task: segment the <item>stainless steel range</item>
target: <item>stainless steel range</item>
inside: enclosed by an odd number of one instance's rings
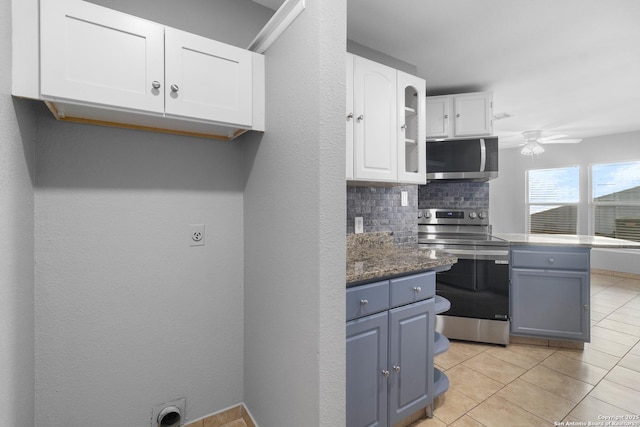
[[[487,211],[460,209],[449,210],[439,209],[421,209],[418,213],[418,241],[421,247],[432,249],[436,248],[458,256],[458,262],[450,270],[436,273],[436,293],[448,299],[451,303],[451,309],[444,315],[439,315],[435,328],[448,338],[507,345],[509,341],[509,251],[508,242],[491,236],[491,229]]]

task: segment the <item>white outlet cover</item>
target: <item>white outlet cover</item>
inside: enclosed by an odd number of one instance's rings
[[[408,192],[406,191],[401,191],[401,206],[405,207],[408,206]]]
[[[364,232],[363,225],[363,217],[355,217],[354,225],[355,231],[356,234],[360,234]]]
[[[188,236],[189,246],[205,246],[205,224],[190,224],[189,227]]]

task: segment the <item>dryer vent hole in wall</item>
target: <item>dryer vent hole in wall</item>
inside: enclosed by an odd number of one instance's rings
[[[179,427],[186,418],[186,398],[182,398],[176,400],[157,405],[152,410],[151,427]]]

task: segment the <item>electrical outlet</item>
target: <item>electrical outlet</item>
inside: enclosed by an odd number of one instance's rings
[[[363,217],[355,217],[355,232],[356,234],[360,234],[364,232],[363,225]]]
[[[189,246],[205,246],[205,228],[204,224],[191,224],[189,227]]]
[[[401,191],[401,206],[405,207],[408,206],[408,192],[406,191]]]

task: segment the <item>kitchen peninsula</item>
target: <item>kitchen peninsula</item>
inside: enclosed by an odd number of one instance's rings
[[[581,343],[590,342],[591,312],[590,296],[591,248],[608,249],[640,249],[640,243],[599,236],[577,235],[527,234],[514,233],[504,234],[496,233],[492,236],[508,241],[510,249],[510,334],[529,337],[568,340]]]

